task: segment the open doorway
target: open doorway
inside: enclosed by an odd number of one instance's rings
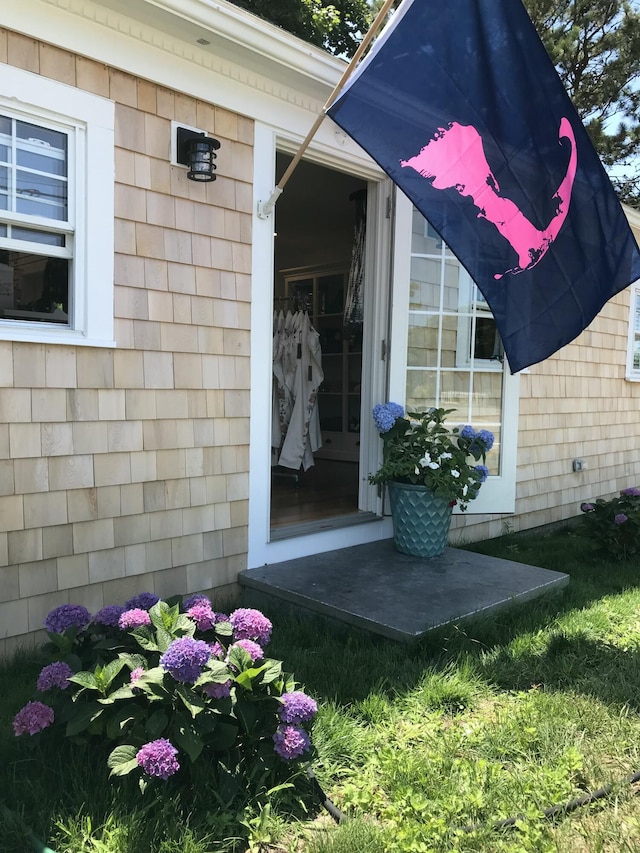
[[[364,248],[367,182],[362,179],[304,160],[297,167],[276,207],[274,265],[274,390],[271,441],[272,448],[270,525],[272,539],[296,535],[311,529],[352,523],[358,512],[359,489],[361,397],[364,308],[362,296]],[[291,159],[288,154],[277,153],[276,173],[282,175]],[[294,394],[300,394],[305,404],[301,411],[294,411]]]

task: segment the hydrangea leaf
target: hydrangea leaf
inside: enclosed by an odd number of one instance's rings
[[[146,722],[145,729],[151,740],[159,738],[165,730],[169,721],[168,715],[162,710],[160,709],[153,712],[148,718]]]
[[[227,621],[216,623],[215,628],[215,632],[222,637],[230,637],[233,631],[231,623]]]
[[[100,691],[100,687],[95,675],[93,673],[85,671],[81,671],[74,674],[69,680],[74,683],[80,685],[83,689]]]
[[[119,745],[110,754],[107,760],[107,764],[111,771],[110,776],[122,776],[126,775],[139,766],[136,759],[137,751],[135,747],[130,745]]]
[[[263,669],[263,674],[261,680],[262,684],[268,684],[278,679],[282,673],[282,663],[283,662],[271,659],[265,661]]]
[[[134,629],[131,633],[141,647],[149,651],[161,651],[156,641],[154,632],[147,626],[141,626]]]
[[[106,733],[109,738],[113,740],[118,739],[129,725],[135,722],[140,715],[139,709],[129,706],[124,707],[120,707],[114,715],[109,718],[106,725]]]
[[[175,688],[175,693],[182,701],[184,705],[190,713],[192,717],[196,717],[200,713],[207,707],[207,700],[204,698],[198,695],[192,690],[181,684],[177,684]]]
[[[182,748],[187,754],[192,762],[195,762],[202,752],[203,746],[203,741],[190,725],[179,725],[174,730],[173,735],[178,746]]]
[[[79,734],[89,728],[102,714],[104,710],[96,701],[91,703],[80,705],[75,707],[72,715],[67,724],[66,731],[66,735],[70,737]]]
[[[218,723],[209,741],[211,748],[217,751],[225,751],[229,749],[235,744],[238,732],[237,724],[226,721],[222,721]]]

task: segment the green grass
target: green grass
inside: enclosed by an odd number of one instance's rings
[[[12,735],[10,722],[17,709],[29,699],[41,661],[26,655],[0,666],[0,852],[23,853],[30,849],[26,826],[59,853],[205,853],[235,849],[316,853],[444,853],[448,851],[527,851],[571,853],[640,850],[640,801],[629,786],[618,785],[606,800],[549,821],[541,817],[543,810],[640,770],[640,559],[621,563],[603,561],[578,534],[562,530],[547,534],[510,535],[474,546],[473,550],[569,572],[572,581],[563,594],[537,600],[483,621],[438,631],[411,648],[356,632],[337,632],[320,619],[297,620],[273,611],[274,635],[269,651],[319,700],[320,710],[314,732],[316,774],[324,790],[349,819],[338,827],[306,798],[306,816],[284,795],[274,798],[270,812],[259,814],[249,803],[243,813],[226,813],[204,792],[167,787],[167,796],[142,798],[134,784],[109,783],[101,750],[84,751],[64,742],[46,750]],[[494,829],[491,824],[513,815],[522,815],[514,829]]]

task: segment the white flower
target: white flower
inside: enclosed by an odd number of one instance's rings
[[[451,459],[453,454],[446,452],[442,454],[441,454],[439,458],[441,460]]]
[[[455,469],[451,471],[451,475],[455,478],[459,478],[460,474],[461,473],[457,470]]]
[[[419,475],[420,474],[420,470],[419,466],[415,466],[414,471],[415,475]]]
[[[439,464],[438,463],[434,461],[430,461],[427,465],[427,467],[433,470],[435,470],[439,468]]]
[[[418,464],[422,466],[426,466],[431,462],[431,458],[429,454],[425,452],[425,455],[419,460]]]
[[[465,484],[463,487],[462,494],[465,498],[468,492],[468,485]]]

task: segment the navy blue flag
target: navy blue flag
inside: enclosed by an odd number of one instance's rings
[[[611,297],[640,277],[640,253],[616,194],[577,114],[520,0],[405,0],[327,113],[379,163],[435,228],[478,285],[494,315],[512,373],[543,360],[576,338]]]

